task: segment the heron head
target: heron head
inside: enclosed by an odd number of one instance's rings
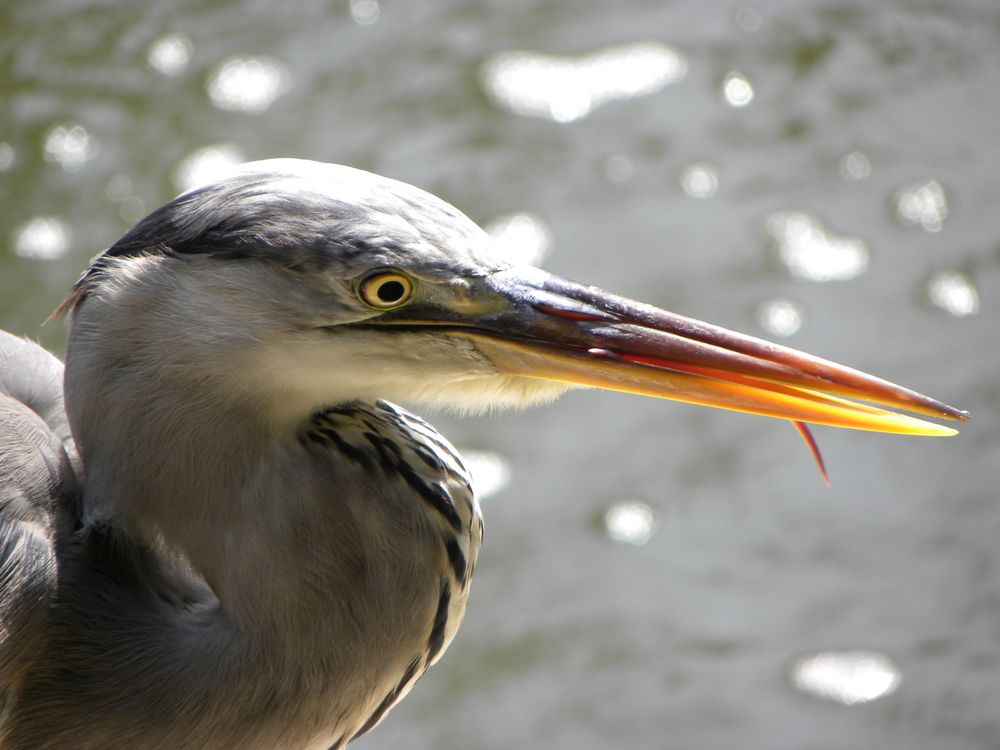
[[[65,304],[74,310],[73,338],[89,338],[89,350],[114,350],[102,366],[142,362],[148,374],[182,381],[193,393],[201,386],[221,398],[253,404],[279,422],[298,420],[316,408],[341,401],[381,398],[441,404],[465,410],[532,404],[576,386],[602,387],[809,422],[915,434],[950,434],[953,430],[850,400],[856,398],[938,417],[964,418],[964,413],[903,388],[823,360],[558,278],[535,268],[512,265],[492,252],[490,237],[452,206],[415,187],[346,167],[294,160],[274,160],[249,164],[232,177],[182,195],[148,216],[92,264]]]

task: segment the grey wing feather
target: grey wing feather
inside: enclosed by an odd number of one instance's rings
[[[62,364],[53,356],[35,344],[0,331],[0,739],[2,743],[4,714],[12,708],[20,681],[44,646],[49,605],[56,586],[56,548],[59,535],[67,533],[76,519],[73,504],[76,493],[75,451],[63,407],[62,392]]]

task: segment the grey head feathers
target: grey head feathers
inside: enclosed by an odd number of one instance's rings
[[[115,260],[153,255],[178,258],[198,256],[261,261],[292,272],[329,272],[343,277],[376,266],[414,266],[428,274],[460,273],[473,278],[509,266],[492,255],[489,236],[465,215],[437,197],[411,185],[345,166],[290,159],[276,159],[249,163],[230,178],[183,193],[142,219],[112,246],[95,258],[56,313],[71,312],[101,280]]]

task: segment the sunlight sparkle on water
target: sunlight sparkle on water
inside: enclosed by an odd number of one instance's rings
[[[739,8],[735,11],[734,18],[737,27],[746,32],[754,32],[759,30],[762,25],[762,18],[759,12],[750,7],[744,6]]]
[[[0,173],[9,171],[16,161],[16,153],[14,147],[10,144],[6,142],[0,142]]]
[[[288,75],[284,66],[278,61],[265,57],[240,56],[231,58],[223,63],[211,74],[207,83],[208,94],[213,104],[223,110],[243,112],[249,114],[258,114],[266,111],[287,88]]]
[[[193,49],[192,41],[183,35],[175,34],[167,34],[154,41],[149,47],[147,51],[146,59],[149,66],[164,76],[172,77],[180,75],[187,69]]]
[[[145,204],[141,197],[133,193],[131,180],[124,174],[116,174],[109,180],[106,190],[107,198],[119,206],[119,214],[126,223],[134,223],[144,216],[147,212]]]
[[[890,657],[880,652],[860,651],[835,651],[819,652],[796,660],[789,669],[789,680],[795,689],[814,697],[847,705],[863,704],[887,696],[897,689],[901,680],[900,670]]]
[[[44,157],[46,161],[58,163],[67,172],[76,172],[86,163],[94,158],[100,149],[97,141],[83,126],[73,123],[62,123],[52,127],[46,135],[44,145]]]
[[[647,504],[640,501],[630,500],[617,503],[609,508],[604,515],[604,525],[607,536],[616,543],[638,546],[642,545],[649,541],[655,529],[655,515],[653,509]]]
[[[553,241],[551,231],[541,218],[531,213],[521,212],[499,216],[488,223],[484,228],[492,237],[495,250],[511,262],[516,264],[539,265],[550,253]]]
[[[494,452],[463,449],[460,452],[463,462],[471,475],[474,488],[479,500],[485,500],[501,491],[510,482],[510,471],[508,463],[500,454]]]
[[[622,154],[613,154],[605,159],[603,165],[604,174],[606,178],[610,183],[618,185],[627,183],[633,176],[635,169],[632,159]]]
[[[968,276],[960,272],[952,270],[945,270],[933,274],[927,282],[927,294],[930,301],[934,306],[954,316],[959,317],[974,315],[979,312],[980,302],[978,290]]]
[[[205,146],[192,152],[181,159],[172,171],[172,179],[175,186],[180,192],[186,192],[202,185],[221,179],[234,172],[246,159],[239,147],[233,144],[224,143]]]
[[[941,184],[937,180],[911,183],[903,186],[895,193],[894,202],[897,219],[904,225],[921,227],[928,232],[937,232],[941,230],[949,211],[947,197]]]
[[[781,262],[792,276],[812,281],[824,282],[851,279],[863,274],[869,266],[869,250],[861,239],[838,236],[824,226],[819,218],[805,212],[773,212],[765,221],[764,229],[776,251]]]
[[[684,169],[680,177],[680,183],[683,190],[689,197],[702,199],[714,196],[718,188],[718,178],[716,170],[711,164],[703,163],[696,163]]]
[[[106,194],[109,200],[119,203],[125,200],[132,195],[132,184],[128,176],[121,174],[115,174],[108,182],[106,189]]]
[[[788,337],[793,335],[801,328],[803,321],[803,314],[799,306],[791,300],[780,298],[775,298],[764,303],[757,309],[757,319],[760,326],[773,335],[781,337]]]
[[[64,223],[58,217],[44,216],[36,216],[23,223],[14,231],[13,244],[14,253],[23,258],[38,260],[53,260],[63,257],[67,252],[69,245],[69,233]]]
[[[580,57],[562,57],[526,51],[508,51],[493,55],[483,64],[481,78],[484,89],[497,105],[517,114],[547,118],[564,124],[583,118],[606,102],[653,94],[668,84],[682,79],[687,72],[687,62],[678,52],[658,42],[642,42],[607,48]]]
[[[371,25],[377,21],[380,13],[380,7],[377,0],[350,0],[349,9],[352,19],[356,24],[364,26]]]
[[[723,97],[726,103],[732,107],[739,108],[747,106],[752,100],[754,96],[754,91],[748,79],[742,74],[738,72],[729,72],[723,80],[722,91]]]
[[[869,160],[863,152],[855,150],[843,156],[839,163],[839,172],[842,178],[849,181],[856,181],[864,179],[870,176],[871,172],[871,165]]]

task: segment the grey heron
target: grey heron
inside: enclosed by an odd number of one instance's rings
[[[61,308],[71,319],[65,366],[33,343],[5,334],[0,339],[0,746],[9,750],[191,748],[202,750],[342,747],[377,724],[448,647],[463,617],[484,526],[467,472],[454,448],[430,425],[390,401],[442,404],[465,411],[544,402],[575,386],[607,388],[811,423],[907,434],[948,435],[955,430],[881,407],[962,420],[967,414],[923,395],[840,365],[507,262],[492,252],[488,235],[452,206],[412,186],[349,168],[296,160],[271,160],[248,165],[229,178],[181,195],[146,217],[91,263]]]

